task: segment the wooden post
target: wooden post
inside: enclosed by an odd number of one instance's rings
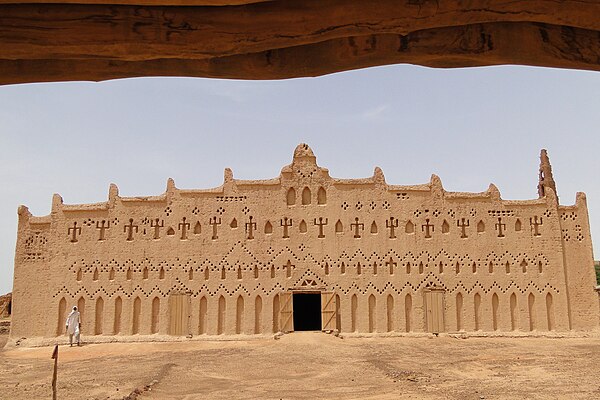
[[[57,400],[57,392],[56,388],[57,378],[58,356],[58,345],[55,345],[51,358],[54,359],[54,368],[53,373],[52,386],[53,400]]]

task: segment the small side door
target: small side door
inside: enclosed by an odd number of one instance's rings
[[[280,295],[280,321],[281,331],[285,333],[294,331],[293,316],[293,294],[290,292],[282,292]]]
[[[169,295],[169,334],[175,336],[186,336],[189,332],[189,311],[190,295],[183,293],[178,293]]]
[[[445,331],[444,316],[444,291],[437,289],[426,289],[425,294],[426,320],[427,331],[431,333],[439,333]]]

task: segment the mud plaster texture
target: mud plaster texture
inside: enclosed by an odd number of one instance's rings
[[[54,196],[50,216],[33,217],[25,206],[20,207],[13,290],[12,321],[9,345],[64,337],[65,319],[72,306],[77,305],[82,313],[82,335],[104,341],[159,339],[166,336],[243,338],[297,330],[304,324],[301,300],[302,293],[317,296],[321,307],[305,316],[325,331],[362,334],[425,333],[462,332],[480,334],[532,335],[598,330],[599,316],[586,197],[578,192],[575,205],[560,206],[548,158],[542,151],[538,199],[522,201],[503,200],[494,184],[482,193],[446,192],[435,174],[427,184],[407,186],[389,185],[378,167],[372,177],[363,179],[333,179],[326,168],[318,166],[312,150],[303,143],[295,149],[291,164],[283,168],[279,177],[268,180],[237,180],[226,168],[223,186],[205,190],[180,190],[170,178],[165,194],[151,197],[120,197],[116,185],[110,185],[108,201],[94,204],[66,205],[58,194]]]
[[[10,318],[12,307],[12,293],[8,293],[8,294],[1,296],[0,297],[0,319]]]

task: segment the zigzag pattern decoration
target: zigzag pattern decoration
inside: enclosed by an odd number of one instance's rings
[[[217,264],[209,259],[197,260],[193,259],[181,260],[177,257],[174,262],[158,261],[154,265],[150,259],[146,258],[136,264],[131,258],[120,264],[114,259],[105,264],[97,260],[87,263],[83,260],[73,262],[69,268],[75,274],[80,267],[85,272],[90,272],[97,268],[101,272],[109,272],[112,267],[117,271],[124,272],[130,269],[134,272],[140,272],[146,267],[151,271],[159,271],[162,267],[166,271],[172,271],[176,269],[188,271],[190,267],[197,271],[208,268],[212,271],[219,271],[224,267],[227,271],[235,270],[239,267],[244,271],[249,271],[256,267],[260,270],[270,270],[271,266],[279,270],[280,266],[275,261],[287,251],[290,259],[296,262],[310,262],[315,265],[323,265],[327,263],[331,266],[340,266],[343,261],[347,266],[359,261],[363,266],[371,265],[376,261],[383,263],[391,257],[400,265],[409,262],[413,264],[421,262],[425,264],[432,263],[445,262],[445,266],[458,262],[464,265],[471,266],[474,262],[479,267],[490,262],[495,264],[516,263],[524,260],[529,264],[542,262],[543,266],[548,266],[549,261],[545,255],[541,253],[531,256],[524,253],[512,254],[506,251],[497,255],[493,250],[483,257],[475,259],[468,255],[450,254],[443,249],[432,255],[426,250],[415,254],[411,251],[401,254],[392,249],[381,255],[377,255],[374,251],[368,258],[359,248],[351,257],[344,250],[335,260],[329,255],[325,255],[319,260],[311,253],[300,256],[293,251],[287,246],[271,256],[268,260],[261,262],[245,245],[238,242]],[[238,245],[253,259],[253,263],[245,263],[239,259],[227,264],[227,258]]]
[[[480,291],[486,294],[494,292],[494,288],[501,293],[507,293],[512,289],[523,294],[529,291],[540,294],[548,292],[559,294],[560,292],[556,287],[548,283],[542,286],[530,281],[525,287],[520,287],[513,281],[503,288],[496,281],[487,287],[478,282],[469,287],[460,282],[452,286],[446,285],[430,272],[427,277],[416,284],[406,282],[402,285],[398,285],[391,282],[387,282],[379,287],[372,282],[368,282],[365,286],[361,287],[355,282],[346,287],[339,284],[330,285],[328,289],[338,291],[343,294],[354,293],[366,294],[375,292],[381,294],[392,292],[399,294],[406,292],[415,293],[434,282],[448,293],[463,292],[469,294]],[[53,295],[53,299],[63,294],[74,298],[84,293],[89,298],[96,298],[100,293],[109,298],[119,294],[124,297],[131,298],[138,295],[148,298],[154,293],[166,298],[170,293],[179,292],[189,293],[194,297],[205,295],[212,297],[219,294],[232,296],[244,293],[249,296],[253,293],[259,293],[268,296],[277,291],[282,291],[286,288],[278,282],[268,289],[259,283],[251,291],[239,282],[232,290],[223,284],[219,284],[216,289],[211,290],[205,283],[198,288],[194,289],[179,281],[164,292],[157,285],[149,290],[144,290],[141,285],[136,285],[131,291],[127,291],[121,286],[110,292],[103,287],[90,291],[85,287],[81,287],[74,291],[70,291],[64,286]]]

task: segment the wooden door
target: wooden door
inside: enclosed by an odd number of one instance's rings
[[[282,332],[294,332],[293,317],[293,297],[292,293],[288,292],[282,292],[280,295],[280,324]]]
[[[321,294],[321,306],[322,328],[323,331],[331,330],[332,331],[336,329],[337,310],[334,292],[328,291],[322,291]]]
[[[169,334],[176,336],[184,336],[189,334],[189,312],[190,296],[187,294],[171,294],[169,298]]]
[[[433,333],[445,332],[444,321],[444,305],[443,301],[444,295],[444,290],[426,290],[425,295],[426,319],[427,331]]]

